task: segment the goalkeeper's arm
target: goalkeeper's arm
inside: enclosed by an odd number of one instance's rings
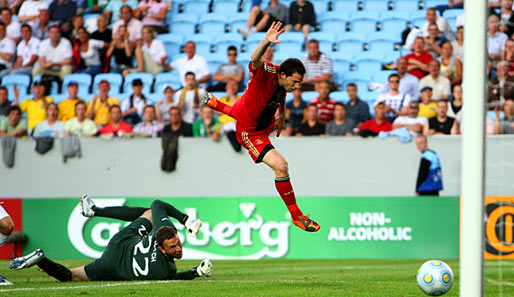
[[[174,279],[179,280],[191,280],[197,277],[209,277],[213,275],[212,262],[211,264],[210,260],[206,259],[206,260],[202,261],[199,266],[193,268],[192,270],[181,272],[177,274],[176,275]]]

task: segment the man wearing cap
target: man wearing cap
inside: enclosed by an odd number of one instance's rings
[[[42,41],[40,45],[38,54],[39,56],[39,63],[33,68],[32,75],[35,76],[45,74],[59,76],[62,80],[72,72],[72,47],[70,41],[65,38],[61,38],[61,33],[59,27],[55,26],[51,26],[49,32],[49,38]]]
[[[383,131],[386,132],[393,130],[392,124],[385,119],[386,109],[386,105],[384,101],[376,101],[374,105],[375,105],[375,118],[367,121],[363,123],[363,124],[360,128],[359,135],[364,137],[371,136],[377,136],[379,132]]]
[[[111,122],[111,118],[109,108],[114,105],[119,105],[119,100],[115,98],[109,96],[110,86],[109,82],[106,80],[102,80],[98,86],[99,94],[95,94],[92,100],[89,104],[87,114],[88,118],[92,120],[99,126],[103,126]]]
[[[420,91],[420,98],[419,111],[418,115],[424,117],[428,119],[435,117],[437,115],[437,111],[436,110],[437,106],[436,102],[432,101],[432,87],[428,86],[424,86]]]
[[[31,99],[25,100],[21,102],[20,107],[21,111],[27,114],[28,123],[28,127],[29,131],[33,130],[37,124],[43,121],[47,118],[46,111],[47,105],[54,100],[50,97],[45,95],[45,87],[40,81],[36,81],[33,86],[33,91],[34,97]]]
[[[123,120],[133,126],[141,122],[143,118],[143,110],[146,105],[151,105],[153,104],[150,100],[146,98],[142,92],[143,86],[141,79],[134,79],[132,82],[132,86],[133,94],[121,102],[121,106],[122,116]]]
[[[434,100],[449,100],[451,91],[451,84],[449,79],[444,76],[440,73],[440,62],[434,59],[429,62],[428,67],[429,74],[424,77],[420,81],[420,88],[427,86],[432,87],[432,96]]]
[[[70,81],[67,86],[67,90],[69,97],[58,104],[59,110],[59,120],[64,123],[76,116],[75,111],[75,107],[78,102],[83,102],[85,101],[77,97],[79,91],[79,87],[77,81]]]

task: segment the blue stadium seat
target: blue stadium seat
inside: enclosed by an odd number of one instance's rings
[[[51,96],[54,101],[54,103],[58,104],[63,101],[67,99],[68,99],[69,95],[67,92],[64,92],[60,94],[51,94]],[[80,95],[80,92],[78,98],[84,98],[84,96]],[[88,95],[87,93],[84,95]]]
[[[337,39],[336,42],[338,42],[344,40],[357,40],[363,42],[367,41],[367,35],[353,32],[344,32],[342,33],[337,35]]]
[[[306,91],[302,93],[302,99],[307,102],[309,102],[315,99],[319,96],[319,93],[315,91]]]
[[[341,59],[332,57],[333,63],[333,71],[335,74],[336,81],[342,81],[346,73],[350,71],[351,60]]]
[[[121,74],[115,73],[100,73],[102,74],[98,74],[94,77],[93,84],[92,93],[97,93],[98,91],[98,84],[103,80],[107,80],[110,84],[111,93],[112,92],[119,93],[121,88],[123,78]]]
[[[391,51],[393,52],[385,53],[385,54],[382,60],[385,63],[396,62],[398,58],[399,58],[402,56],[400,52],[401,51]]]
[[[210,60],[206,63],[208,63],[208,67],[210,71],[211,75],[211,80],[212,78],[218,69],[220,65],[222,65],[224,62],[217,60]]]
[[[426,18],[426,10],[417,10],[415,11],[411,11],[410,18],[412,20],[418,18]]]
[[[154,93],[158,93],[162,94],[164,86],[171,84],[175,91],[181,88],[181,82],[179,74],[177,70],[174,70],[170,72],[159,73],[155,78]]]
[[[355,53],[363,51],[363,44],[361,41],[357,40],[353,40],[349,39],[350,40],[344,40],[340,41],[337,43],[337,47],[338,51],[350,52]]]
[[[278,63],[276,64],[281,64],[282,62],[288,58],[296,58],[301,59],[303,56],[303,54],[299,53],[295,53],[279,52],[275,52],[274,55],[274,62]]]
[[[419,18],[414,18],[412,21],[412,23],[413,25],[418,27],[421,28],[426,21],[426,17],[417,17]]]
[[[419,1],[417,0],[396,0],[396,2],[394,4],[394,9],[400,11],[414,11],[419,10]]]
[[[368,89],[368,83],[370,82],[371,74],[354,71],[352,72],[347,72],[344,77],[344,79],[340,82],[343,87],[343,89],[346,89],[347,84],[350,83],[354,83],[358,86],[357,87],[359,94],[360,94],[367,91]]]
[[[316,15],[317,16],[324,13],[328,11],[328,7],[329,1],[321,0],[314,0],[310,2],[312,3],[314,7],[314,11]]]
[[[464,13],[464,9],[448,9],[443,12],[443,17],[446,19],[454,17],[456,18],[457,17]]]
[[[374,82],[381,83],[387,83],[387,81],[390,75],[394,73],[396,73],[396,71],[392,70],[382,70],[377,72],[376,72],[373,74],[372,79]]]
[[[8,90],[8,97],[10,100],[14,100],[14,86],[15,84],[18,88],[20,92],[20,99],[25,97],[27,94],[31,92],[31,90],[29,90],[30,83],[30,79],[31,79],[29,75],[16,74],[13,74],[9,75],[5,75],[5,76],[1,78],[2,82],[2,86],[6,87]]]
[[[196,23],[198,22],[199,16],[196,12],[194,13],[185,13],[175,14],[173,17],[173,21],[190,21]]]
[[[62,93],[66,93],[66,89],[69,82],[74,81],[78,84],[79,90],[79,97],[90,93],[90,89],[92,82],[92,77],[90,74],[82,73],[76,73],[74,74],[70,74],[65,77],[63,81],[62,89]]]
[[[354,59],[355,61],[367,59],[376,60],[374,59],[381,61],[384,59],[385,53],[381,52],[371,51],[362,51],[360,52],[356,52],[355,55]]]
[[[392,11],[387,11],[383,12],[380,14],[381,20],[387,19],[390,18],[398,18],[408,20],[410,20],[411,16],[411,11],[404,11],[390,10]]]
[[[223,0],[215,0],[214,3],[213,8],[213,12],[216,13],[222,14],[229,15],[235,14],[239,12],[239,1]]]
[[[364,11],[357,11],[350,14],[350,21],[360,19],[370,19],[376,21],[380,20],[380,13],[375,11],[368,11],[362,10]]]
[[[241,13],[233,14],[230,17],[229,26],[230,24],[230,32],[235,33],[239,32],[236,30],[239,28],[243,29],[247,26],[246,25],[248,19],[249,13],[245,12]]]
[[[184,39],[182,35],[174,34],[159,34],[158,36],[157,34],[157,39],[162,41],[163,42],[168,60],[172,58],[170,57],[175,54],[180,52],[183,44],[184,43]]]
[[[146,96],[149,100],[155,104],[161,99],[164,99],[164,95],[162,91],[161,93],[151,93]]]
[[[369,11],[374,11],[381,12],[386,11],[389,9],[389,5],[390,1],[380,0],[365,0],[364,5],[364,10]]]
[[[367,37],[367,41],[375,40],[380,39],[391,40],[389,41],[400,42],[401,40],[401,36],[393,32],[385,31],[376,31],[378,32],[373,32],[368,34]]]
[[[196,21],[188,20],[172,20],[170,26],[170,33],[184,35],[191,35],[195,33],[196,31]]]
[[[330,93],[330,97],[334,100],[338,102],[343,102],[341,103],[347,104],[347,103],[349,100],[348,94],[347,94],[346,90],[342,90],[344,91],[337,91]]]
[[[348,21],[350,17],[351,13],[352,12],[346,11],[338,11],[332,10],[334,11],[329,11],[320,14],[316,13],[317,17],[317,19],[316,19],[318,23],[326,19],[337,19],[345,21]]]
[[[186,13],[194,13],[201,14],[208,13],[209,7],[209,1],[204,1],[196,0],[194,1],[188,1],[183,4],[183,12]]]
[[[353,61],[355,56],[355,52],[349,51],[343,51],[340,49],[338,49],[338,51],[330,53],[330,55],[333,61],[338,60],[345,60],[351,62]]]
[[[191,41],[195,42],[196,52],[200,55],[205,55],[211,52],[211,48],[214,42],[214,36],[210,34],[200,33],[201,34],[196,34],[188,36],[187,37],[187,41]]]
[[[151,86],[152,88],[154,78],[152,74],[148,73],[130,73],[125,77],[123,87],[123,93],[128,93],[126,92],[132,93],[132,81],[136,79],[140,79],[143,83],[143,91],[147,94],[151,93]]]
[[[448,0],[424,0],[424,9],[429,9],[427,8],[435,7],[439,5],[448,5]]]
[[[380,21],[381,25],[380,30],[383,32],[391,32],[396,34],[399,35],[407,28],[407,23],[410,22],[406,19],[393,17],[394,18],[389,18],[383,19]]]
[[[456,32],[457,27],[456,24],[456,17],[450,17],[446,19],[448,20],[447,21],[449,25],[453,32]]]
[[[336,34],[341,33],[341,32],[345,31],[347,21],[340,19],[329,18],[320,21],[321,31],[324,32],[328,32]]]
[[[246,40],[246,44],[245,42],[246,47],[246,51],[253,51],[253,50],[259,42],[263,40],[266,34],[263,32],[254,32],[256,33],[249,34]]]
[[[299,52],[302,50],[302,46],[304,42],[304,37],[303,33],[297,32],[286,32],[281,35],[280,38],[282,41],[282,43],[278,43],[275,47],[275,51],[294,53]]]
[[[368,34],[368,33],[376,31],[377,26],[377,22],[376,19],[364,18],[359,18],[357,19],[352,19],[350,22],[350,31],[352,32],[364,34]]]
[[[382,52],[387,53],[393,51],[394,51],[394,46],[396,42],[391,40],[383,39],[373,39],[375,40],[370,40],[368,44],[368,51]]]
[[[355,65],[356,67],[356,71],[361,72],[372,74],[373,74],[381,70],[382,66],[382,61],[378,59],[361,59],[357,60]]]
[[[357,11],[358,7],[358,1],[356,0],[339,0],[333,2],[333,11],[341,11],[350,12]]]
[[[221,53],[226,53],[228,47],[232,45],[236,47],[239,54],[241,47],[242,43],[243,45],[243,40],[241,35],[237,33],[228,33],[226,34],[218,35],[215,37],[215,41],[214,43],[216,48],[216,52]]]
[[[227,17],[222,14],[214,14],[210,14],[200,15],[199,26],[199,32],[205,34],[211,34],[212,36],[225,33],[227,21]]]

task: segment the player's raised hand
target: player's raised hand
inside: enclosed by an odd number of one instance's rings
[[[271,43],[280,43],[283,41],[279,40],[278,41],[278,37],[283,31],[284,33],[284,28],[282,28],[282,23],[280,22],[273,22],[272,24],[266,33],[266,39]]]
[[[196,267],[196,270],[199,276],[205,277],[209,277],[213,275],[213,271],[212,264],[210,261],[211,260],[206,259],[201,262],[199,266]]]

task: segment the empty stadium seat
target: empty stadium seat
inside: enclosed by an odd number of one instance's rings
[[[302,50],[302,46],[304,42],[304,37],[303,33],[297,32],[285,32],[287,33],[283,33],[280,37],[280,40],[282,40],[282,42],[275,45],[275,50],[277,51],[284,52],[288,52],[292,53],[299,52]]]
[[[350,12],[357,11],[358,7],[358,1],[356,0],[339,0],[333,2],[333,11],[343,11]]]
[[[205,14],[209,12],[209,6],[210,2],[208,1],[199,0],[195,0],[193,1],[188,1],[184,3],[183,4],[183,12],[186,13],[190,13]]]
[[[410,15],[410,19],[412,20],[418,18],[426,18],[426,10],[418,10],[414,11],[411,11]]]
[[[343,102],[341,103],[347,104],[347,103],[349,100],[348,94],[347,94],[346,90],[342,90],[344,91],[337,91],[330,93],[330,97],[334,100],[338,102]]]
[[[102,74],[98,74],[94,77],[93,84],[92,93],[97,93],[98,91],[98,84],[103,80],[107,80],[110,84],[111,93],[112,92],[119,93],[121,88],[123,78],[121,74],[115,73],[100,73]]]
[[[336,42],[338,42],[344,40],[357,40],[363,42],[367,41],[367,38],[368,34],[363,34],[352,32],[342,32],[342,33],[337,35],[337,39]]]
[[[439,5],[448,5],[448,0],[424,0],[424,9],[429,9],[427,8],[435,7]]]
[[[365,0],[364,2],[363,9],[367,11],[374,11],[381,12],[389,10],[389,6],[392,1],[380,0]]]
[[[239,12],[239,1],[225,0],[218,0],[214,1],[213,9],[213,13],[216,13],[228,15],[235,14]]]
[[[356,19],[352,19],[350,22],[350,31],[352,32],[364,34],[368,34],[368,33],[376,31],[377,27],[377,23],[376,19],[366,18],[358,18]]]
[[[368,84],[370,81],[369,75],[362,74],[359,72],[349,72],[347,73],[346,73],[343,79],[340,83],[342,85],[343,89],[346,89],[346,87],[349,83],[353,83],[357,85],[357,88],[360,96],[368,90]]]
[[[335,77],[336,81],[342,81],[346,73],[350,71],[351,61],[351,60],[340,59],[336,58],[332,58],[333,64],[333,72],[335,73]]]
[[[162,41],[163,42],[168,59],[170,59],[172,55],[181,51],[182,46],[184,42],[184,38],[182,35],[174,34],[159,34],[158,36],[157,34],[157,39]]]
[[[375,32],[372,32],[367,35],[367,41],[378,40],[384,39],[386,40],[390,40],[396,42],[400,42],[401,40],[401,36],[393,32],[385,31],[379,31]]]
[[[413,25],[418,27],[421,28],[426,21],[426,17],[417,17],[412,20],[412,23]]]
[[[375,72],[372,77],[372,79],[374,82],[381,83],[387,83],[388,79],[391,74],[396,73],[396,71],[392,70],[380,70],[382,71]]]
[[[230,17],[229,23],[230,27],[230,32],[235,33],[237,33],[239,28],[243,29],[247,26],[246,25],[248,19],[249,13],[245,12],[241,12],[243,13],[232,14]]]
[[[148,95],[151,91],[151,86],[152,88],[154,78],[152,74],[148,73],[130,73],[125,77],[123,87],[123,93],[128,93],[126,92],[132,93],[132,81],[136,79],[140,79],[142,81],[143,85],[143,92],[147,93]]]
[[[414,11],[419,10],[419,1],[417,0],[396,0],[394,4],[394,8],[395,10],[404,11]]]
[[[333,48],[333,46],[336,42],[336,36],[334,33],[328,32],[314,32],[310,33],[308,38],[310,39],[314,39],[318,41],[320,49],[320,51],[325,52],[332,52]]]
[[[215,36],[215,42],[214,42],[216,49],[215,51],[219,53],[226,53],[228,47],[232,45],[236,47],[239,54],[242,44],[244,43],[241,35],[237,33],[226,33],[228,34],[223,34]]]
[[[181,82],[180,78],[179,73],[177,70],[173,70],[175,71],[159,73],[155,78],[154,93],[157,93],[162,94],[164,90],[162,89],[168,84],[172,86],[174,90],[177,90],[181,88]]]
[[[380,22],[380,31],[383,32],[390,32],[399,35],[407,28],[407,25],[409,21],[407,19],[392,17],[390,18],[382,19]]]
[[[375,39],[368,42],[368,51],[383,52],[385,53],[388,52],[394,51],[395,41],[384,39]]]
[[[226,15],[222,14],[217,14],[211,13],[213,14],[208,14],[200,15],[199,26],[199,32],[205,34],[210,34],[213,36],[220,34],[225,34],[226,25],[228,22]]]
[[[8,98],[13,101],[15,97],[14,92],[14,86],[15,84],[18,88],[20,92],[20,99],[24,98],[27,94],[31,92],[31,90],[29,90],[30,83],[30,79],[31,79],[29,75],[17,74],[13,74],[9,75],[5,75],[5,76],[1,78],[2,82],[2,86],[6,87],[8,90]]]
[[[348,39],[347,41],[346,39],[341,41],[337,42],[337,47],[338,51],[352,52],[353,53],[359,52],[363,51],[363,42],[356,40]]]
[[[339,51],[330,53],[332,60],[345,60],[351,62],[352,62],[355,56],[355,52],[349,51],[345,51],[338,48],[338,50]]]
[[[365,58],[367,59],[361,59],[357,60],[355,64],[356,68],[356,71],[360,72],[365,73],[373,74],[381,70],[382,66],[382,61],[378,59],[371,59]]]
[[[92,77],[90,74],[84,73],[77,73],[73,74],[70,74],[65,77],[63,81],[62,93],[66,93],[66,89],[69,82],[74,81],[78,84],[79,90],[79,97],[90,93],[90,89],[92,82]]]
[[[328,11],[328,7],[329,1],[321,0],[314,0],[310,2],[313,4],[315,14],[318,15],[322,14]]]
[[[171,24],[170,25],[170,33],[184,35],[190,35],[195,33],[196,31],[196,21],[188,20],[172,20]]]
[[[324,32],[328,32],[336,34],[340,33],[344,31],[345,31],[347,21],[342,19],[336,18],[325,18],[320,21],[321,30]]]
[[[457,17],[464,13],[464,9],[448,9],[444,11],[443,16],[446,19],[454,17],[456,18]]]
[[[390,10],[392,11],[387,11],[380,13],[380,16],[381,20],[391,18],[399,18],[407,20],[410,20],[411,16],[411,11],[404,11]]]
[[[52,100],[53,98],[54,103],[58,104],[63,101],[67,99],[68,99],[69,96],[67,92],[64,92],[60,94],[51,94]],[[81,97],[80,92],[78,98],[84,98],[84,96],[82,96]],[[88,95],[86,92],[85,96]]]

